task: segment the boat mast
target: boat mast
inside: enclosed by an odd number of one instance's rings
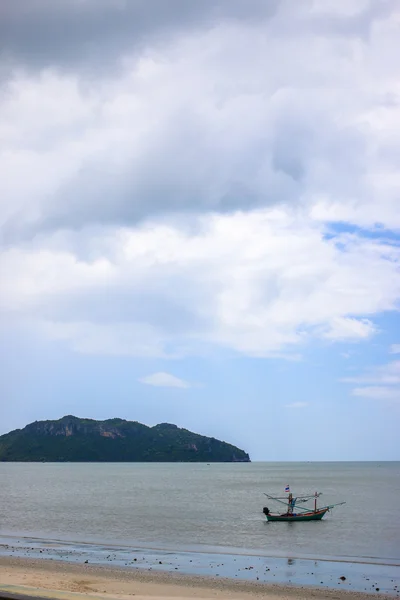
[[[288,514],[292,514],[293,512],[293,507],[292,503],[293,497],[291,492],[289,493],[288,502]]]
[[[315,491],[314,507],[314,512],[317,512],[317,501],[318,493],[316,492]]]

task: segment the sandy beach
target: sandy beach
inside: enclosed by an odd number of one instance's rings
[[[324,590],[278,586],[216,578],[162,573],[137,570],[132,571],[115,567],[70,564],[59,561],[50,561],[9,557],[0,557],[0,593],[12,593],[68,600],[82,596],[89,598],[110,598],[128,599],[135,595],[135,600],[176,598],[189,600],[193,598],[205,600],[217,598],[224,599],[245,599],[257,596],[272,600],[346,600],[367,598],[365,593],[331,590]],[[374,598],[385,597],[376,592]]]

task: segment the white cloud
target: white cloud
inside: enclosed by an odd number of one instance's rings
[[[392,344],[390,348],[390,353],[393,354],[399,354],[400,352],[400,344]]]
[[[343,379],[342,381],[346,383],[355,383],[376,384],[393,385],[400,384],[400,360],[398,361],[393,361],[387,364],[367,369],[364,373],[358,376]]]
[[[159,387],[168,387],[183,388],[187,388],[191,387],[190,383],[182,379],[176,377],[168,373],[163,372],[159,372],[139,379],[140,382],[149,385]]]
[[[321,224],[311,223],[303,213],[281,208],[200,217],[188,224],[165,224],[149,221],[141,226],[86,233],[84,251],[79,257],[81,234],[48,237],[3,253],[0,270],[3,283],[1,306],[8,318],[31,320],[49,338],[64,339],[75,349],[81,352],[173,357],[208,352],[211,347],[223,347],[246,355],[269,356],[284,353],[298,355],[298,348],[315,338],[336,341],[363,341],[373,335],[376,328],[371,318],[380,311],[395,310],[400,294],[400,283],[397,273],[400,256],[400,247],[377,239],[373,241],[359,236],[339,236],[333,239],[326,238]]]
[[[380,386],[370,386],[366,387],[356,388],[352,390],[352,395],[369,399],[379,400],[396,401],[400,401],[400,388],[396,387],[396,388]]]
[[[398,361],[393,361],[387,364],[367,369],[362,375],[341,380],[346,383],[361,384],[363,386],[354,388],[351,393],[354,396],[380,400],[400,400],[400,360]]]
[[[332,322],[328,330],[324,333],[324,337],[335,341],[344,340],[356,340],[369,338],[376,330],[376,328],[370,320],[366,319],[359,319],[344,317],[337,317]]]
[[[398,309],[400,296],[398,272],[400,246],[381,229],[382,237],[371,239],[360,234],[331,234],[331,220],[371,228],[400,229],[398,155],[400,115],[398,4],[388,3],[372,8],[361,0],[349,7],[335,3],[277,3],[276,12],[253,18],[220,18],[211,10],[213,26],[195,26],[197,18],[190,19],[190,34],[181,26],[155,45],[149,37],[141,48],[124,43],[119,55],[114,35],[110,33],[118,67],[112,75],[100,71],[89,78],[76,66],[51,60],[47,69],[15,69],[0,98],[0,218],[6,245],[0,257],[2,288],[0,306],[6,322],[21,321],[51,339],[62,340],[78,352],[137,356],[178,357],[222,348],[252,356],[298,356],[299,347],[315,339],[334,342],[366,341],[376,333],[375,314]]]
[[[165,349],[168,340],[160,335],[156,328],[150,324],[138,322],[128,322],[100,323],[84,321],[54,322],[49,320],[30,323],[38,335],[43,335],[50,340],[65,340],[74,351],[84,354],[90,354],[116,356],[131,356],[167,358],[178,358],[179,354],[171,352],[167,353]],[[29,324],[25,327],[28,331]]]
[[[310,405],[308,404],[310,403],[306,402],[299,401],[297,402],[290,403],[285,405],[286,408],[304,408]]]
[[[381,222],[387,227],[400,229],[398,203],[397,140],[400,134],[400,113],[397,57],[400,45],[397,27],[398,5],[367,9],[313,9],[309,3],[280,3],[272,19],[215,20],[212,27],[179,31],[159,48],[148,40],[144,54],[123,45],[116,75],[107,79],[103,73],[89,79],[55,64],[42,72],[17,70],[0,100],[2,219],[9,237],[28,236],[51,229],[129,222],[166,211],[197,210],[225,210],[285,202],[294,206],[304,205],[312,220],[350,222],[369,228]],[[279,61],[267,59],[278,55]]]

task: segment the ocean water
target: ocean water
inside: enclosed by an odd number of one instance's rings
[[[149,548],[172,551],[241,553],[250,555],[275,557],[343,559],[352,562],[369,562],[394,564],[400,560],[400,462],[383,463],[234,463],[230,464],[144,463],[91,464],[61,463],[0,463],[0,535],[4,536],[31,538]],[[295,495],[320,491],[319,505],[345,501],[345,505],[336,508],[321,521],[305,523],[267,523],[262,512],[262,507],[277,508],[263,493],[282,495],[287,483]]]

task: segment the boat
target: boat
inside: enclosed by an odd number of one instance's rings
[[[285,505],[287,508],[286,512],[282,513],[271,513],[268,507],[263,507],[263,512],[269,522],[277,522],[312,521],[321,520],[327,512],[328,512],[336,506],[346,504],[342,502],[317,508],[317,499],[322,493],[317,492],[304,496],[293,497],[293,495],[290,491],[288,486],[286,486],[285,491],[289,496],[272,496],[268,494],[264,494],[268,498]],[[302,507],[298,504],[306,503],[313,499],[314,499],[314,507],[313,511],[310,507]]]

